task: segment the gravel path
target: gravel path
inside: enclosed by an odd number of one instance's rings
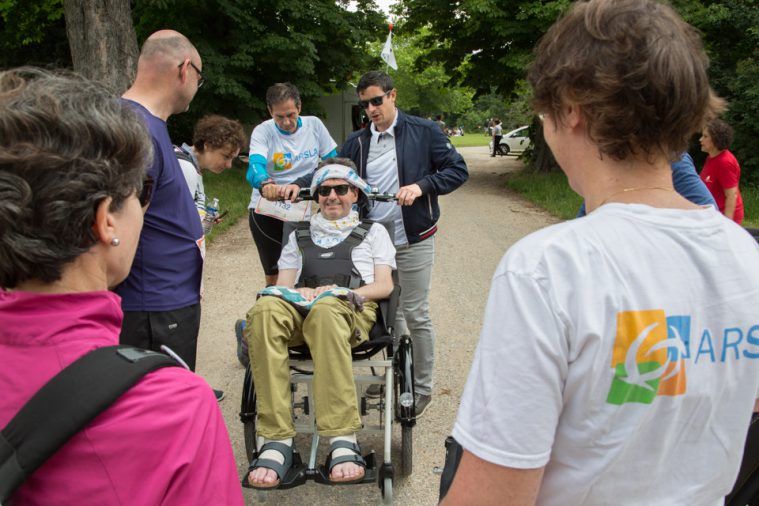
[[[442,216],[436,238],[436,256],[433,271],[431,305],[437,338],[434,402],[414,429],[414,472],[408,479],[394,481],[395,505],[435,505],[440,477],[432,472],[435,466],[442,466],[444,459],[444,439],[450,432],[478,336],[492,273],[505,250],[518,239],[557,220],[505,189],[504,180],[507,173],[522,166],[514,157],[489,158],[486,146],[459,149],[469,165],[470,179],[461,189],[441,199]],[[241,424],[238,417],[244,370],[235,359],[234,321],[244,316],[264,281],[246,219],[233,227],[208,248],[205,272],[205,295],[198,356],[198,371],[215,388],[222,388],[227,394],[221,405],[233,445],[240,476],[247,470]],[[331,487],[308,483],[295,489],[267,493],[266,503],[276,505],[340,505],[381,504],[380,490],[374,485]],[[381,460],[382,446],[380,437],[359,435],[364,452],[374,448]],[[246,504],[258,504],[259,496],[245,489]],[[297,439],[302,454],[307,452],[306,440]],[[399,425],[394,425],[394,437],[400,437]],[[324,441],[319,458],[323,463]]]

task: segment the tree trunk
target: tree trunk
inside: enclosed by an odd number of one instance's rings
[[[133,25],[129,0],[64,0],[64,14],[74,70],[87,77],[105,83],[120,95],[131,85],[135,74],[138,55],[136,35]]]
[[[543,134],[543,127],[540,123],[533,125],[534,137],[533,141],[534,151],[531,167],[530,167],[533,172],[545,173],[554,171],[559,169],[557,164],[549,147],[545,141]]]

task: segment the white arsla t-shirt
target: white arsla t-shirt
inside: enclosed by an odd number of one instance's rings
[[[583,218],[552,226],[525,237],[508,251],[494,274],[482,331],[453,432],[463,447],[485,461],[513,468],[546,468],[537,503],[541,505],[717,505],[734,485],[755,400],[759,395],[759,247],[750,235],[711,207],[697,210],[656,209],[645,205],[607,204]]]
[[[277,185],[287,184],[315,170],[321,158],[333,151],[337,145],[320,119],[313,116],[300,116],[301,125],[294,134],[283,134],[277,127],[273,119],[265,121],[256,127],[251,134],[249,156],[262,155],[267,161],[267,172]],[[249,208],[254,210],[260,198],[259,190],[253,188]]]
[[[363,241],[352,250],[351,258],[366,285],[374,282],[374,265],[387,265],[394,269],[396,268],[395,257],[395,249],[387,231],[385,227],[377,223],[373,223]],[[278,264],[279,270],[288,269],[297,269],[296,284],[300,277],[302,265],[302,256],[295,238],[295,231],[289,235],[287,243],[283,249]]]

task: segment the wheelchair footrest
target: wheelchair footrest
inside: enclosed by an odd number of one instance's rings
[[[329,479],[329,471],[325,465],[319,465],[316,469],[312,471],[314,475],[313,478],[316,483],[327,485],[351,485],[372,483],[376,483],[376,471],[375,452],[373,451],[363,457],[366,463],[365,472],[364,477],[360,480],[348,482],[334,482]]]

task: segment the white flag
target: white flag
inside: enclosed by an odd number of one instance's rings
[[[394,53],[392,46],[392,31],[390,31],[380,56],[389,66],[396,70],[398,69]]]

